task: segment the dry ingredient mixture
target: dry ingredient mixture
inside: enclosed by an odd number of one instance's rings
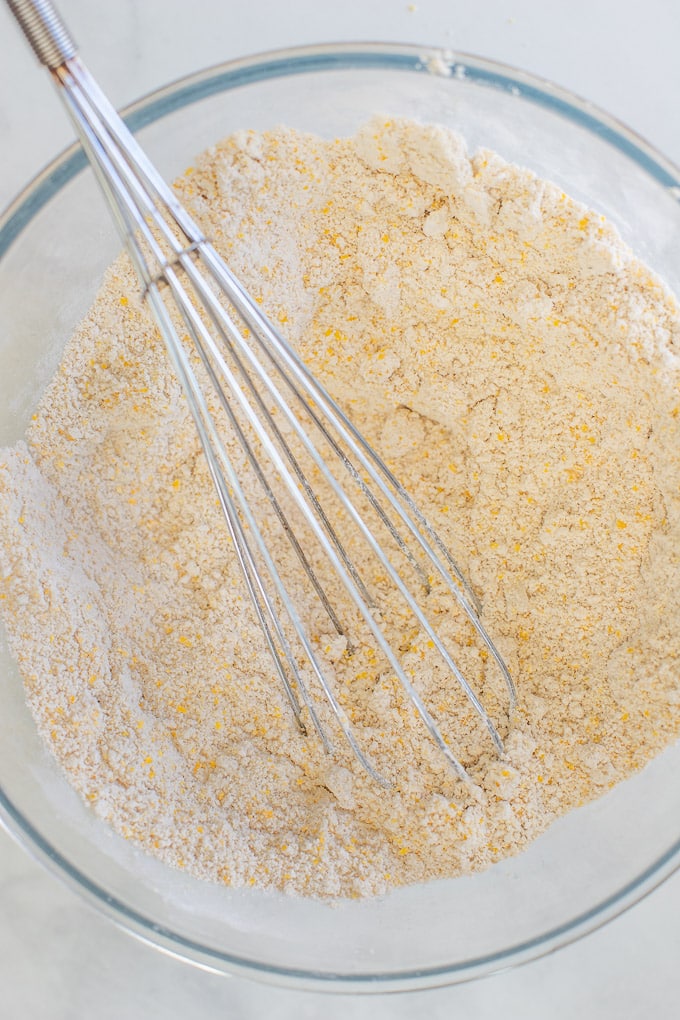
[[[352,657],[318,634],[333,683],[352,692],[355,722],[374,755],[397,779],[389,792],[375,785],[340,744],[334,758],[298,733],[242,587],[184,399],[123,258],[113,266],[34,417],[26,442],[0,452],[0,604],[39,730],[71,781],[100,817],[154,855],[207,880],[325,896],[371,895],[395,885],[475,871],[519,850],[558,816],[595,797],[643,765],[679,734],[680,476],[680,308],[656,277],[632,255],[611,225],[553,185],[485,150],[470,158],[460,138],[439,127],[376,119],[354,137],[329,141],[286,130],[238,133],[204,154],[178,184],[178,193],[203,222],[237,274],[382,453],[448,542],[483,602],[483,620],[505,656],[518,688],[519,706],[505,733],[508,757],[500,761],[489,742],[465,742],[466,723],[450,716],[449,679],[415,674],[433,709],[446,719],[453,747],[464,743],[474,784],[464,784],[447,769],[391,680],[362,648]]]

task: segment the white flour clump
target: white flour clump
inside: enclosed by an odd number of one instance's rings
[[[533,174],[483,150],[471,158],[455,134],[405,121],[374,121],[352,138],[328,141],[287,130],[239,133],[207,152],[177,185],[237,274],[379,450],[436,526],[484,602],[482,618],[510,665],[520,695],[517,713],[506,728],[507,761],[470,737],[449,678],[417,665],[426,652],[416,644],[406,646],[417,684],[476,780],[466,785],[448,770],[370,646],[358,642],[353,654],[321,632],[314,636],[377,764],[396,780],[386,792],[369,779],[340,741],[334,757],[297,731],[241,583],[186,405],[124,259],[114,264],[33,419],[26,441],[0,455],[0,604],[39,730],[71,781],[102,819],[161,859],[207,879],[326,896],[370,895],[394,885],[474,871],[517,851],[561,814],[603,793],[650,759],[679,734],[680,489],[679,310],[675,301],[604,220]],[[385,622],[399,645],[399,621]]]

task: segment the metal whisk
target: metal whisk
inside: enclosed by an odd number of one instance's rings
[[[436,582],[479,640],[483,659],[490,659],[499,672],[511,712],[516,694],[508,669],[479,619],[477,602],[451,555],[402,485],[254,302],[150,162],[80,60],[68,31],[48,0],[6,0],[41,62],[50,70],[110,206],[186,396],[229,533],[264,639],[302,732],[309,717],[327,750],[332,749],[327,725],[321,724],[309,683],[318,686],[353,751],[367,772],[380,783],[387,784],[362,747],[346,712],[328,679],[309,627],[269,548],[228,446],[237,441],[241,459],[257,482],[291,547],[305,584],[336,632],[347,639],[349,632],[327,590],[317,560],[341,583],[352,611],[370,633],[388,669],[396,677],[437,746],[460,777],[469,778],[409,676],[399,652],[388,638],[379,605],[356,557],[351,558],[343,535],[349,527],[381,570],[383,588],[398,594],[408,619],[459,686],[486,728],[498,754],[504,753],[500,733],[423,607],[423,597]],[[340,523],[332,521],[328,507],[335,507]],[[302,525],[292,527],[292,514]]]

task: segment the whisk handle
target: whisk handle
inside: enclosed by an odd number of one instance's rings
[[[76,56],[77,50],[73,39],[50,0],[5,0],[40,62],[52,71],[70,59]]]

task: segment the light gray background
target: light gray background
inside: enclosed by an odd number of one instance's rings
[[[447,1018],[520,1020],[609,1020],[665,1020],[680,1015],[680,876],[676,876],[636,907],[604,929],[547,958],[477,983],[429,992],[379,998],[335,997],[285,991],[203,973],[140,944],[102,919],[25,856],[0,831],[0,1020],[177,1020],[181,1018],[354,1018]],[[420,42],[476,53],[524,67],[569,88],[615,114],[680,163],[680,0],[419,0],[415,8],[403,0],[171,0],[62,0],[61,9],[91,66],[118,105],[176,77],[230,57],[298,43],[365,39]],[[69,127],[55,97],[0,7],[0,205],[4,205],[70,138]]]

